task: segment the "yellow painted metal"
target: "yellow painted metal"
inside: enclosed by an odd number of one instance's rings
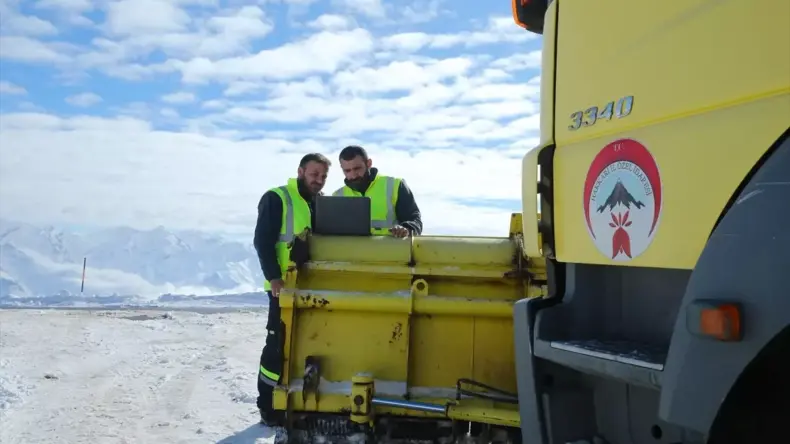
[[[550,2],[544,17],[544,27],[541,58],[540,137],[539,145],[526,153],[522,161],[522,201],[524,248],[527,257],[540,257],[549,252],[544,252],[543,241],[538,229],[541,218],[540,197],[538,191],[539,174],[538,157],[542,150],[554,144],[554,123],[555,73],[554,65],[555,57],[555,41],[553,37],[556,27],[558,1]]]
[[[539,178],[538,173],[538,157],[541,151],[547,147],[540,146],[529,151],[524,157],[522,163],[522,209],[523,213],[522,222],[523,233],[525,246],[524,247],[526,256],[531,257],[540,257],[544,255],[543,251],[542,238],[539,232],[540,211],[538,205],[540,198],[538,187]]]
[[[405,239],[386,237],[333,237],[309,236],[310,261],[288,275],[285,288],[280,296],[281,318],[285,324],[285,362],[282,387],[275,390],[274,405],[277,410],[348,413],[354,410],[353,396],[364,391],[359,374],[373,375],[376,396],[427,402],[447,403],[454,400],[457,380],[467,378],[511,392],[516,391],[512,317],[512,306],[516,300],[544,295],[545,264],[542,258],[524,257],[521,215],[514,215],[508,237],[419,236]],[[448,411],[451,415],[513,425],[513,406],[498,406],[485,399],[463,399]],[[301,394],[305,360],[309,356],[317,357],[321,365],[317,401],[304,402]],[[374,406],[375,414],[392,414],[422,417],[431,414],[394,408]],[[368,421],[367,414],[360,412],[356,421]]]
[[[790,2],[786,0],[724,1],[694,0],[670,0],[658,2],[635,2],[630,0],[568,1],[552,2],[559,11],[555,83],[542,83],[542,95],[554,93],[554,129],[542,128],[541,139],[557,146],[554,158],[554,221],[557,259],[562,262],[693,269],[712,228],[733,193],[764,152],[787,130],[790,120]],[[663,184],[663,208],[657,232],[647,251],[629,262],[616,262],[598,252],[586,229],[582,198],[585,175],[595,155],[609,142],[624,137],[636,139],[648,148],[657,161]],[[595,124],[570,131],[571,113],[610,102],[631,94],[634,98],[633,112],[625,118],[599,119]],[[602,35],[600,30],[617,30],[604,44],[591,44],[590,37]],[[525,187],[525,213],[533,195],[531,178]],[[534,223],[530,217],[525,218],[525,234],[532,239]],[[553,35],[549,31],[544,36],[544,50],[552,45]],[[553,68],[543,63],[543,77]],[[530,177],[534,165],[524,162]]]
[[[401,408],[376,406],[373,413],[377,416],[406,416],[416,418],[445,418],[513,427],[519,427],[520,423],[518,406],[513,404],[504,404],[482,399],[465,399],[457,401],[444,397],[422,397],[419,402],[435,403],[448,406],[446,415],[430,412],[407,410]],[[347,394],[338,392],[322,393],[320,402],[317,407],[310,401],[304,402],[299,393],[293,392],[289,394],[285,387],[275,389],[274,402],[275,408],[281,409],[287,405],[292,411],[326,413],[349,412],[349,404],[353,398]],[[337,386],[329,389],[342,390]],[[352,420],[354,420],[354,415],[349,415]]]
[[[374,293],[357,293],[353,294],[338,292],[326,292],[306,290],[295,290],[288,293],[289,297],[282,300],[281,308],[316,309],[331,311],[369,312],[432,315],[483,316],[509,318],[512,314],[512,301],[504,300],[479,300],[474,298],[426,296],[412,299],[405,295]]]
[[[555,69],[555,56],[556,42],[553,37],[556,30],[558,1],[553,1],[549,5],[544,17],[544,30],[542,42],[540,87],[541,91],[540,98],[540,140],[539,147],[544,147],[554,143],[554,125],[555,117],[554,113],[555,95],[555,82],[556,78]]]
[[[471,421],[511,427],[519,427],[520,423],[519,411],[517,405],[498,404],[491,402],[480,402],[477,400],[474,402],[461,401],[455,404],[451,404],[448,409],[448,418],[457,420]]]
[[[350,406],[350,419],[354,422],[361,424],[368,424],[372,425],[373,419],[373,409],[371,404],[374,391],[374,380],[371,374],[360,374],[352,376],[352,384],[350,397],[351,401]]]

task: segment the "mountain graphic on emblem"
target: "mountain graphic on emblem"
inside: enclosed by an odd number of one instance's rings
[[[633,204],[637,209],[641,209],[645,205],[641,201],[637,201],[628,191],[621,181],[618,180],[611,193],[607,198],[603,205],[597,207],[597,212],[602,213],[607,207],[611,211],[616,205],[620,204],[630,209]]]

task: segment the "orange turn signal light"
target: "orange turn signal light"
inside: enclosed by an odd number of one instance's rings
[[[547,10],[553,0],[511,0],[511,6],[514,22],[519,26],[531,32],[543,35],[545,17]]]
[[[738,341],[742,339],[742,314],[740,305],[736,303],[710,300],[698,300],[693,302],[688,306],[687,317],[687,327],[690,332],[700,336],[704,336],[721,341]]]
[[[512,7],[512,11],[514,22],[519,26],[525,29],[528,29],[527,25],[520,20],[519,13],[519,8],[525,6],[530,0],[512,0],[511,3]]]

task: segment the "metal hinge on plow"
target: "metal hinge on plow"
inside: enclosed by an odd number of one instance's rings
[[[305,369],[303,377],[302,402],[305,406],[307,403],[308,394],[312,394],[315,402],[316,410],[318,407],[320,394],[318,389],[320,381],[320,359],[316,356],[307,356],[305,360]]]

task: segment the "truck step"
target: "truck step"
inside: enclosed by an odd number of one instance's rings
[[[663,350],[653,347],[652,350],[649,346],[629,341],[612,341],[590,340],[582,340],[580,341],[551,341],[549,345],[553,348],[623,363],[646,368],[662,371],[666,354]]]
[[[630,341],[614,340],[592,340],[548,341],[537,339],[535,343],[535,355],[540,358],[573,368],[584,373],[595,374],[629,382],[634,384],[656,388],[660,387],[660,379],[667,353],[666,349]]]

